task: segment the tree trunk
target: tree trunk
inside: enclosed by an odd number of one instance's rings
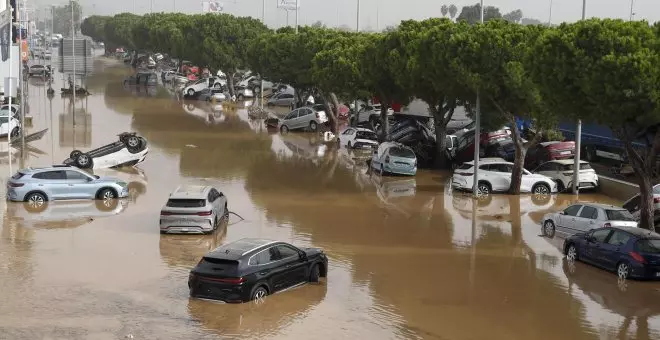
[[[520,195],[520,189],[524,163],[524,161],[527,149],[523,144],[520,136],[520,132],[517,125],[515,123],[515,117],[509,117],[509,121],[511,124],[512,135],[515,148],[515,155],[514,164],[511,177],[511,182],[510,187],[508,193],[514,195]]]
[[[389,108],[389,104],[387,102],[383,101],[381,103],[380,117],[381,123],[381,128],[380,141],[382,142],[389,141],[389,121],[387,112]]]
[[[338,100],[335,93],[331,92],[327,94],[325,92],[319,91],[322,98],[323,96],[325,109],[328,116],[329,121],[330,125],[330,129],[332,133],[337,134],[338,132],[338,111],[339,105]]]
[[[227,77],[227,82],[229,94],[230,97],[233,97],[235,93],[234,84],[234,80],[235,72],[230,72],[229,75],[229,77]]]
[[[633,141],[629,134],[625,133],[625,127],[621,137],[623,141],[632,167],[639,183],[640,191],[640,216],[639,227],[655,231],[654,215],[655,211],[653,193],[652,182],[653,176],[655,172],[657,155],[660,149],[660,128],[655,132],[653,137],[653,141],[647,144],[643,158],[633,146]]]
[[[434,158],[434,167],[440,169],[445,169],[449,167],[449,159],[447,156],[446,147],[447,125],[452,118],[455,110],[455,106],[443,107],[441,102],[437,104],[429,105],[429,110],[432,117],[435,128],[436,146],[436,155]]]

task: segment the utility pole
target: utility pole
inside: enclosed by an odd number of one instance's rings
[[[630,15],[630,21],[633,21],[633,18],[635,14],[634,11],[634,0],[631,0]]]
[[[263,112],[263,106],[264,94],[263,96],[264,86],[263,88],[264,83],[263,76],[261,76],[260,92],[259,97],[260,95],[260,107]],[[265,4],[265,0],[262,0],[262,22],[265,26],[265,11],[266,7]]]
[[[12,108],[12,95],[13,93],[12,88],[14,84],[12,77],[13,64],[15,61],[13,58],[13,52],[12,54],[14,43],[13,30],[10,26],[9,36],[10,34],[9,49],[9,56],[8,60],[10,65],[8,75],[9,75],[8,88],[5,89],[5,94],[8,95],[8,104],[10,111],[10,117],[8,121],[11,122],[11,117],[13,116],[11,108]],[[7,143],[9,171],[9,176],[13,176],[12,166],[11,143],[11,131],[12,130],[8,129],[7,139]],[[12,7],[10,11],[14,12],[18,9]],[[11,124],[8,125],[11,127]],[[11,16],[10,21],[11,23]],[[19,57],[20,59],[20,52]]]
[[[572,190],[573,194],[579,194],[579,180],[581,145],[581,137],[582,123],[580,118],[577,123],[575,138],[575,145],[574,164],[572,184]],[[583,0],[582,16],[582,20],[585,20],[586,16],[586,0]]]
[[[21,99],[21,103],[20,107],[21,113],[21,125],[20,129],[22,146],[21,144],[21,153],[25,152],[24,151],[25,145],[25,135],[24,131],[25,125],[25,107],[27,104],[27,84],[25,84],[24,77],[22,76],[20,77]],[[26,35],[29,36],[30,32],[29,31],[30,27],[27,15],[26,6],[26,0],[22,0],[22,10],[20,19],[22,23],[23,22],[27,22]],[[20,36],[21,38],[20,45],[22,50],[23,42],[23,37],[22,32]],[[26,59],[29,59],[29,54],[26,50]],[[25,21],[24,20],[23,15],[25,13]],[[10,109],[11,112],[11,106]],[[11,155],[11,153],[8,154]]]
[[[75,26],[74,5],[73,7],[74,1],[72,0],[71,3],[71,10],[72,24],[71,28],[72,34],[72,45],[73,67],[73,87],[72,92],[73,104],[72,102],[73,108],[73,123],[74,129],[76,124],[75,114],[76,94],[76,66],[75,43]]]
[[[481,108],[480,93],[480,89],[477,89],[477,98],[475,120],[475,137],[474,156],[473,189],[472,187],[473,196],[477,197],[481,196],[478,187],[478,183],[480,147],[480,124]],[[482,25],[484,21],[484,15],[483,0],[480,0],[480,21]],[[473,204],[477,204],[474,201]]]
[[[296,16],[295,23],[296,27],[295,28],[295,32],[298,33],[299,19],[299,0],[296,0],[296,6],[295,10]]]
[[[549,16],[548,23],[548,27],[550,27],[551,26],[552,14],[553,0],[550,0]]]
[[[360,32],[360,0],[357,0],[356,22],[356,32]],[[359,110],[357,97],[354,101],[354,118],[353,120],[355,125],[357,125],[359,117]]]

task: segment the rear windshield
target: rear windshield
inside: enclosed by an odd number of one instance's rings
[[[356,136],[357,139],[363,139],[376,140],[377,138],[376,134],[374,132],[368,131],[357,131]]]
[[[467,164],[466,163],[462,164],[462,165],[458,167],[458,170],[467,170],[473,168],[473,165],[471,164]]]
[[[660,239],[646,239],[644,240],[639,240],[636,244],[637,250],[643,253],[660,253]]]
[[[626,210],[606,210],[607,219],[609,220],[616,221],[634,221],[634,218],[631,213]]]
[[[205,200],[199,199],[169,199],[166,205],[167,207],[186,208],[204,207],[206,204]]]
[[[17,180],[15,179],[19,179],[23,177],[24,175],[23,173],[19,172],[18,172],[11,177],[11,178]]]
[[[238,266],[238,261],[233,260],[219,259],[211,257],[205,257],[203,258],[204,262],[206,262],[211,263],[215,265],[234,266]]]
[[[580,166],[580,170],[587,170],[592,169],[591,165],[588,163],[581,163]],[[563,170],[566,171],[572,171],[574,168],[574,164],[566,164],[563,166]]]
[[[389,153],[391,156],[407,158],[414,158],[416,157],[414,153],[410,150],[406,148],[400,147],[391,147]]]

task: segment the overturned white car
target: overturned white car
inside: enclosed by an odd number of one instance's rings
[[[112,143],[90,151],[84,152],[77,150],[72,151],[69,158],[64,161],[64,164],[77,167],[83,169],[90,169],[113,168],[127,166],[133,166],[144,161],[148,152],[147,141],[142,137],[138,136],[134,133],[125,132],[119,135],[119,141]]]

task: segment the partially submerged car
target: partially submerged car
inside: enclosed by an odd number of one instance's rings
[[[374,150],[370,165],[373,170],[378,171],[382,174],[390,173],[391,174],[406,175],[415,176],[417,169],[417,159],[415,154],[412,149],[400,143],[394,142],[386,142],[380,144],[376,150]]]
[[[63,164],[76,166],[82,169],[91,169],[106,168],[128,166],[133,166],[144,161],[148,152],[147,141],[142,137],[138,136],[134,133],[125,132],[119,135],[119,141],[114,142],[93,150],[87,152],[83,152],[79,150],[73,150],[68,159],[64,160]]]
[[[378,142],[377,137],[374,131],[364,128],[359,128],[349,127],[339,134],[337,140],[339,147],[354,148],[373,148],[378,146]]]
[[[323,250],[316,248],[299,248],[287,243],[263,239],[246,238],[220,246],[204,256],[190,273],[188,284],[191,297],[219,300],[230,303],[238,303],[264,299],[268,295],[309,282],[318,283],[321,277],[327,277],[328,259]]]
[[[35,65],[31,65],[28,71],[28,76],[31,77],[35,76],[44,77],[47,75],[47,69],[44,65],[40,65],[39,64]]]
[[[218,101],[222,101],[226,100],[226,96],[222,89],[220,88],[208,88],[201,90],[198,94],[197,99],[201,101],[207,101],[209,102],[213,100]]]
[[[313,105],[315,106],[302,107],[294,110],[287,114],[279,123],[279,129],[281,133],[286,133],[291,130],[302,129],[308,129],[312,131],[318,131],[319,126],[328,122],[328,118],[324,110],[323,105]]]
[[[504,192],[508,190],[511,184],[512,179],[513,163],[508,162],[501,158],[481,158],[479,164],[479,176],[477,185],[478,195],[482,196],[486,196],[494,192]],[[530,192],[539,195],[546,195],[557,192],[557,184],[550,178],[546,176],[538,174],[533,174],[525,169],[522,169],[520,192]],[[452,188],[465,191],[472,191],[474,179],[474,161],[470,161],[464,163],[453,172],[452,179]]]
[[[637,227],[638,225],[633,216],[628,211],[623,208],[610,205],[595,203],[579,203],[570,206],[561,211],[546,214],[543,218],[542,229],[543,236],[554,237],[557,230],[561,233],[570,235],[583,232],[587,232],[595,228],[608,227]]]
[[[134,75],[129,76],[128,78],[124,80],[124,85],[137,86],[158,86],[158,77],[156,73],[152,72],[139,72]]]
[[[179,186],[169,197],[165,205],[161,210],[159,221],[161,234],[172,233],[177,233],[206,234],[214,232],[218,227],[222,219],[228,217],[227,202],[226,196],[221,192],[210,186],[187,185],[183,186]]]
[[[5,137],[9,134],[12,138],[16,137],[20,135],[20,122],[15,115],[10,118],[9,115],[9,111],[4,111],[5,113],[4,115],[0,115],[0,137]]]

